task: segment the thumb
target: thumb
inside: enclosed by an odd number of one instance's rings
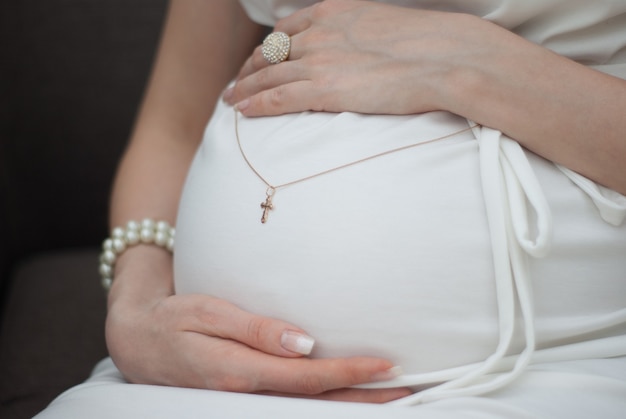
[[[270,354],[287,357],[296,357],[310,354],[315,343],[314,339],[299,328],[283,321],[267,317],[260,316],[245,312],[240,310],[239,318],[233,320],[229,338],[236,340],[261,351]]]
[[[313,337],[300,330],[286,329],[281,334],[281,347],[290,352],[299,355],[309,355],[313,348],[315,341]]]
[[[203,321],[203,332],[209,335],[215,336],[236,341],[269,354],[285,357],[298,357],[310,354],[316,341],[300,328],[281,320],[254,314],[241,309],[226,301],[208,297],[211,301],[205,301],[202,305],[203,314],[199,316]]]

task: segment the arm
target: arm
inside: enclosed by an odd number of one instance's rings
[[[626,104],[626,81],[600,73],[553,53],[485,20],[469,15],[410,9],[368,2],[330,0],[313,6],[278,22],[276,29],[293,36],[290,60],[277,65],[267,65],[258,48],[243,67],[236,88],[224,95],[230,103],[237,103],[246,116],[268,115],[307,110],[342,111],[388,114],[406,114],[437,110],[447,110],[504,132],[538,154],[572,169],[622,193],[626,193],[626,139],[626,119],[622,117]]]
[[[223,88],[234,76],[238,67],[259,39],[260,29],[246,18],[236,2],[222,0],[213,2],[193,1],[173,1],[170,7],[161,43],[146,94],[128,147],[119,167],[112,194],[111,226],[124,225],[128,220],[148,217],[165,220],[174,225],[179,197],[190,162],[201,139],[203,129],[213,110],[213,106]],[[117,279],[110,295],[110,304],[114,303],[121,287],[137,287],[143,290],[144,286],[137,280],[127,283]],[[132,253],[147,250],[138,248],[126,251],[117,263],[117,270],[121,271]],[[166,283],[160,285],[170,293],[172,292],[171,274]],[[164,253],[160,258],[166,259],[166,264],[171,264],[169,257]]]
[[[621,193],[626,195],[626,120],[623,116],[626,108],[626,81],[591,69],[529,42],[497,26],[476,18],[466,16],[468,29],[475,25],[477,31],[483,26],[494,33],[489,39],[494,44],[489,46],[491,51],[482,64],[480,56],[472,65],[463,65],[463,75],[458,67],[442,84],[445,91],[441,95],[440,108],[446,109],[485,125],[499,129],[533,152],[557,163],[561,164]]]
[[[226,0],[209,2],[183,0],[171,2],[152,74],[128,147],[120,164],[113,188],[110,219],[112,226],[124,225],[129,220],[139,220],[145,217],[167,221],[174,225],[183,182],[194,153],[201,139],[202,131],[212,111],[212,107],[224,86],[233,76],[245,53],[252,49],[259,30],[244,17],[236,2]],[[124,252],[117,261],[115,279],[109,295],[109,314],[107,318],[107,342],[111,356],[130,380],[144,380],[131,372],[136,365],[135,359],[126,355],[134,349],[119,345],[126,337],[123,331],[132,326],[128,323],[127,310],[136,305],[157,301],[173,293],[172,258],[165,250],[144,246],[137,246]],[[230,40],[230,44],[219,43],[218,39]],[[214,36],[220,32],[229,33],[230,36]],[[235,45],[237,39],[242,46]]]
[[[384,374],[393,365],[386,360],[367,358],[315,360],[303,358],[292,338],[306,336],[304,331],[283,321],[259,317],[241,310],[230,303],[207,296],[193,295],[174,295],[171,257],[165,250],[153,246],[139,245],[126,250],[115,263],[115,279],[109,295],[109,310],[106,327],[107,343],[112,360],[130,382],[248,392],[297,393],[319,397],[369,401],[386,401],[408,394],[405,389],[375,390],[343,389],[356,384],[392,377]],[[111,225],[125,225],[128,220],[149,217],[174,223],[184,178],[219,94],[258,42],[262,29],[247,18],[237,2],[230,0],[172,0],[161,44],[147,92],[130,143],[119,168],[113,191],[111,214]]]
[[[203,130],[213,110],[214,104],[223,88],[233,77],[246,56],[258,42],[261,29],[247,19],[236,2],[219,0],[208,2],[188,0],[172,2],[153,72],[128,149],[120,167],[113,191],[111,221],[113,225],[124,223],[130,218],[149,215],[175,222],[176,209],[183,181],[192,157],[201,139]],[[154,188],[157,184],[160,192],[137,194],[136,191]]]

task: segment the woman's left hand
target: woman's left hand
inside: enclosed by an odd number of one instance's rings
[[[467,14],[416,9],[360,0],[325,0],[278,21],[275,30],[291,35],[291,52],[288,60],[275,65],[267,63],[258,47],[243,65],[234,87],[224,92],[224,101],[237,106],[244,116],[266,116],[307,111],[350,112],[377,114],[413,114],[437,110],[448,111],[501,131],[538,155],[567,167],[603,185],[626,194],[626,172],[623,157],[626,152],[623,111],[626,104],[626,82],[575,62],[482,18]]]
[[[259,46],[242,67],[235,86],[225,92],[224,100],[232,105],[236,104],[245,116],[273,115],[311,110],[336,112],[345,111],[385,114],[407,114],[443,109],[441,82],[445,83],[450,72],[475,61],[476,54],[484,53],[500,41],[488,28],[507,33],[494,25],[468,15],[412,9],[367,1],[341,0],[327,0],[299,11],[277,23],[275,30],[291,35],[291,51],[287,61],[273,65],[265,61]],[[487,30],[477,30],[476,25],[485,25]]]

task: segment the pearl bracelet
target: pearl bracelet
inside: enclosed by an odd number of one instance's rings
[[[100,256],[100,263],[99,270],[102,280],[102,285],[107,292],[112,284],[113,278],[114,266],[118,256],[125,251],[128,247],[139,244],[152,244],[163,247],[172,252],[174,247],[175,228],[170,226],[166,221],[160,221],[156,222],[151,219],[147,218],[140,222],[130,221],[127,223],[126,228],[121,227],[117,227],[112,230],[111,237],[106,239],[103,244]]]

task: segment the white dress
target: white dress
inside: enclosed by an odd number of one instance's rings
[[[238,118],[241,146],[255,170],[273,186],[299,181],[276,190],[266,224],[260,222],[266,186],[246,163],[237,143],[233,109],[219,102],[189,174],[179,212],[175,258],[176,293],[206,293],[228,300],[249,311],[286,320],[303,328],[317,340],[312,357],[367,355],[386,357],[402,367],[404,374],[395,380],[371,386],[412,386],[425,390],[383,407],[125,384],[109,359],[100,364],[89,381],[61,395],[40,417],[171,417],[281,417],[289,415],[308,417],[358,415],[362,417],[625,417],[626,403],[626,198],[522,149],[516,142],[487,127],[468,129],[472,122],[443,111],[414,116],[307,113],[268,118]],[[554,51],[626,79],[626,1],[504,0],[404,1],[394,2],[410,7],[430,7],[478,14]],[[314,1],[242,1],[253,20],[267,25]],[[427,142],[302,181],[305,177],[389,150]]]

